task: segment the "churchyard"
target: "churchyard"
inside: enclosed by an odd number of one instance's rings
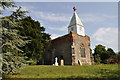
[[[53,79],[62,80],[60,79],[65,80],[119,80],[119,74],[120,70],[118,70],[118,64],[100,64],[98,65],[90,65],[74,66],[61,66],[45,65],[27,65],[18,70],[20,72],[16,73],[18,74],[3,76],[10,79],[4,79],[7,80],[49,80]]]
[[[117,24],[117,19],[109,16],[114,16],[118,14],[117,12],[118,4],[105,3],[101,5],[97,3],[89,3],[83,5],[83,3],[76,4],[66,3],[67,4],[59,3],[45,3],[37,3],[39,2],[31,3],[17,3],[12,0],[0,0],[0,15],[2,15],[0,19],[0,29],[2,38],[0,38],[0,42],[1,43],[0,49],[2,49],[0,57],[0,79],[3,78],[2,80],[118,80],[120,79],[119,75],[120,71],[117,64],[120,64],[120,51],[116,48],[114,44],[118,46],[116,32],[118,31]],[[64,32],[66,30],[60,30],[66,26],[65,28],[68,28],[68,33]],[[109,27],[111,22],[115,27]],[[83,24],[81,19],[79,18],[79,14],[83,19]],[[73,17],[71,13],[73,5]],[[113,15],[107,13],[112,13],[115,12]],[[90,21],[90,25],[86,20]],[[70,19],[70,15],[72,16],[71,21]],[[69,23],[67,22],[70,21],[69,25],[65,25]],[[83,14],[87,16],[85,18]],[[52,36],[56,34],[58,36]],[[92,35],[93,37],[95,39],[92,39]],[[90,16],[87,14],[90,13]],[[26,9],[24,9],[26,5]],[[91,19],[91,15],[93,16]],[[102,45],[100,44],[105,43]],[[96,13],[97,10],[97,15]]]

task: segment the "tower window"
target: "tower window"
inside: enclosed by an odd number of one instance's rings
[[[85,48],[81,48],[80,50],[81,54],[82,55],[80,56],[85,58],[86,56],[85,52]]]

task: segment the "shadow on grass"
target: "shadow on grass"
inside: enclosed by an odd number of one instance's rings
[[[81,78],[77,77],[75,78],[13,78],[1,79],[4,80],[119,80],[119,78]]]

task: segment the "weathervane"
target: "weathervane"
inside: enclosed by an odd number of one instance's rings
[[[76,11],[77,10],[74,5],[73,10]]]

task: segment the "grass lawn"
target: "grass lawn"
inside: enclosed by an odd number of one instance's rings
[[[110,65],[106,64],[107,65],[103,64],[105,65],[101,64],[103,65],[91,65],[75,66],[54,66],[50,65],[52,66],[48,65],[37,65],[25,66],[21,69],[20,69],[18,74],[12,75],[8,75],[4,76],[10,79],[7,80],[19,80],[17,79],[22,80],[47,80],[51,79],[64,80],[62,79],[67,80],[65,79],[70,80],[75,80],[73,79],[82,80],[119,80],[120,76],[119,78],[119,73],[120,71],[118,69],[118,65],[116,64],[108,64]],[[8,79],[3,79],[6,80]]]

